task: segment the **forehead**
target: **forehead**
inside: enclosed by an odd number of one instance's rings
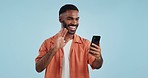
[[[64,13],[62,14],[67,17],[70,16],[78,17],[78,11],[76,10],[68,10]]]

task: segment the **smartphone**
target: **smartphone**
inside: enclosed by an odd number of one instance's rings
[[[101,36],[93,36],[92,38],[91,45],[92,47],[92,43],[97,44],[95,45],[99,45]]]

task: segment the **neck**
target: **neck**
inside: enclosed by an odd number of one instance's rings
[[[68,41],[73,39],[74,38],[74,34],[69,34],[67,33],[65,37],[65,40]]]

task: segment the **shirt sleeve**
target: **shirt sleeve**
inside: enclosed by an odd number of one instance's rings
[[[47,53],[47,46],[46,39],[42,44],[40,48],[39,47],[38,55],[35,59],[35,63],[36,62],[40,59],[41,59],[41,57]]]
[[[87,63],[91,65],[89,66],[92,66],[93,61],[94,63],[95,57],[89,53],[90,45],[90,43],[87,39],[87,44],[86,42],[87,48],[86,46],[87,52]]]
[[[94,63],[95,57],[88,53],[87,56],[88,61],[87,59],[88,63],[89,64],[92,66],[93,61]]]

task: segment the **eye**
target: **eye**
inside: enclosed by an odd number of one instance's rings
[[[79,19],[80,18],[76,18],[77,22]]]
[[[72,17],[68,17],[67,20],[72,20],[73,18]]]

